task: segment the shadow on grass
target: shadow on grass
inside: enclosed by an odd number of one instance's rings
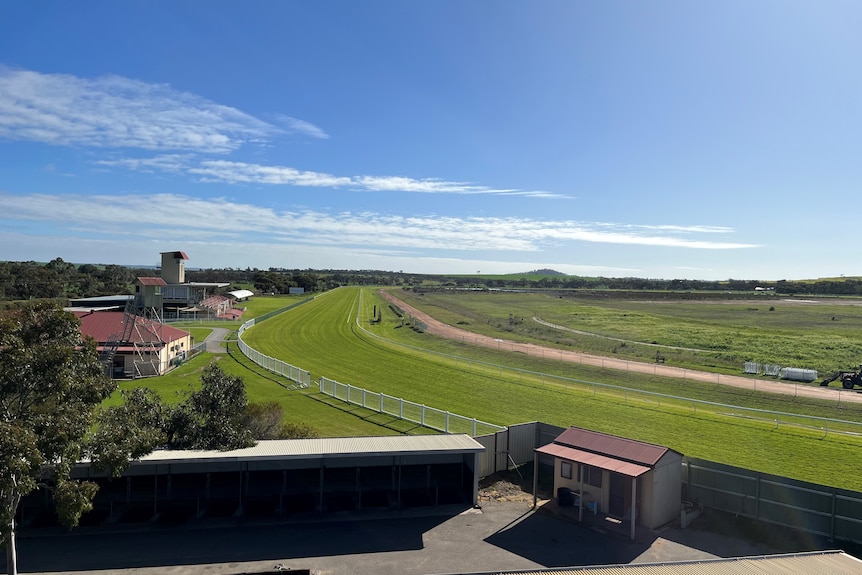
[[[433,434],[438,432],[434,430],[396,417],[388,414],[378,412],[356,405],[344,402],[322,393],[307,393],[308,397],[334,408],[368,422],[406,435],[415,434]]]
[[[301,389],[301,387],[295,382],[286,378],[280,377],[273,373],[259,366],[246,357],[235,345],[231,345],[232,342],[226,340],[224,342],[227,355],[244,368],[258,376],[291,391]]]

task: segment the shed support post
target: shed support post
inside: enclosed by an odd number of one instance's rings
[[[632,502],[631,525],[630,536],[633,541],[635,540],[635,531],[637,516],[637,478],[632,476]]]
[[[319,493],[318,512],[322,513],[324,510],[324,473],[325,467],[321,461],[319,473]]]
[[[579,476],[579,488],[578,505],[578,521],[582,523],[583,517],[583,500],[584,490],[583,486],[584,464],[579,462],[578,464]]]
[[[533,509],[537,508],[537,495],[538,473],[538,455],[534,452],[533,480]]]

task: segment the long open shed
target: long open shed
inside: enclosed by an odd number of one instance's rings
[[[363,437],[260,441],[254,447],[230,451],[192,451],[160,450],[132,463],[122,477],[111,479],[88,463],[77,464],[72,477],[89,479],[101,485],[89,517],[84,516],[81,523],[90,524],[106,521],[143,521],[171,517],[181,520],[198,516],[318,514],[337,511],[384,510],[450,504],[472,506],[478,502],[478,456],[485,449],[468,435],[425,435],[419,436]],[[47,500],[38,499],[24,502],[21,519],[40,508],[47,508]]]

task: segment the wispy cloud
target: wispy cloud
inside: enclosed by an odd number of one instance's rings
[[[63,74],[44,74],[0,66],[0,138],[41,142],[56,145],[76,145],[100,148],[134,148],[150,150],[180,150],[207,153],[226,153],[237,149],[244,144],[267,140],[286,131],[232,107],[218,104],[196,95],[176,90],[165,84],[152,84],[117,76],[106,76],[90,79]],[[291,118],[288,130],[318,137],[325,137],[324,132],[311,124]]]
[[[165,155],[149,158],[129,158],[96,161],[98,165],[123,167],[127,169],[150,172],[160,169],[172,172],[184,172],[206,183],[251,184],[337,188],[371,192],[399,192],[433,194],[491,195],[520,196],[542,198],[569,198],[569,196],[541,191],[493,188],[466,182],[450,181],[439,179],[417,179],[400,176],[339,176],[323,172],[305,171],[286,166],[276,166],[225,160],[197,159],[192,155]]]
[[[329,135],[317,126],[309,122],[288,116],[282,115],[276,116],[278,124],[283,126],[286,131],[290,133],[296,133],[320,139],[328,139]]]
[[[433,178],[419,179],[402,176],[352,175],[341,176],[284,166],[200,158],[209,154],[229,154],[248,144],[264,144],[280,134],[297,134],[325,140],[330,136],[315,124],[286,115],[277,115],[271,124],[234,108],[216,103],[196,95],[176,90],[165,84],[153,84],[117,76],[107,76],[90,79],[64,74],[46,74],[25,70],[14,70],[0,65],[0,139],[41,142],[53,145],[89,147],[108,151],[108,156],[94,161],[99,165],[148,172],[184,173],[206,183],[252,184],[341,188],[359,191],[512,196],[539,198],[565,198],[569,196],[543,191],[491,187],[474,183]],[[172,152],[150,157],[116,157],[129,149]]]
[[[309,171],[302,171],[288,167],[263,165],[221,160],[204,160],[193,166],[189,166],[186,171],[206,182],[248,183],[316,187],[342,187],[351,185],[352,179],[348,177],[339,177],[324,173]]]
[[[123,158],[111,160],[97,160],[95,164],[110,167],[121,167],[135,171],[147,172],[151,173],[158,172],[183,172],[187,171],[189,163],[195,156],[192,154],[166,154],[158,156],[146,158]]]
[[[413,250],[418,253],[433,250],[512,252],[540,252],[549,248],[584,242],[709,250],[725,250],[758,247],[753,244],[708,241],[689,237],[700,226],[682,226],[686,233],[658,232],[651,227],[570,221],[541,220],[515,217],[493,218],[426,216],[409,217],[367,212],[278,211],[270,208],[219,199],[203,199],[171,194],[152,196],[81,196],[34,194],[22,196],[0,194],[0,213],[4,219],[16,221],[19,225],[26,221],[46,224],[90,237],[133,233],[143,238],[163,236],[168,230],[178,242],[208,237],[214,240],[236,238],[270,244],[333,246],[375,246],[381,249]],[[152,210],[153,205],[171,206],[171,210]],[[136,223],[132,229],[125,223],[131,221]],[[76,214],[72,221],[66,214]],[[722,234],[731,232],[721,227]]]

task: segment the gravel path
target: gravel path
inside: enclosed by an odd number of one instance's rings
[[[527,343],[522,343],[481,335],[443,323],[386,292],[380,291],[382,297],[408,314],[425,323],[427,332],[439,336],[478,346],[527,354],[532,356],[631,372],[732,386],[752,390],[821,399],[829,401],[862,403],[862,392],[840,388],[812,386],[783,381],[719,374],[676,367],[661,364],[637,362],[564,350]]]

